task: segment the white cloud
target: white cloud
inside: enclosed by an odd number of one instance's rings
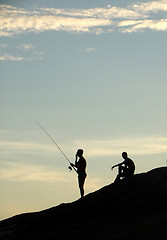
[[[23,49],[24,51],[28,51],[33,49],[36,47],[32,44],[22,44],[18,46],[19,49]]]
[[[17,56],[13,56],[9,54],[5,54],[1,56],[0,57],[0,61],[31,61],[36,60],[40,60],[44,59],[42,57],[43,53],[39,54],[41,53],[38,53],[39,56],[27,57]]]
[[[143,22],[143,20],[126,20],[124,21],[120,21],[118,24],[119,27],[125,27],[129,26],[136,25]]]
[[[19,56],[20,57],[9,55],[10,54],[5,54],[1,56],[0,57],[0,61],[20,61],[24,60],[24,58]]]
[[[96,52],[96,49],[92,47],[89,47],[84,50],[89,53],[92,52]]]
[[[110,32],[114,29],[122,30],[120,31],[125,32],[132,32],[139,31],[143,29],[149,29],[157,31],[166,31],[166,19],[159,19],[159,15],[156,16],[156,13],[158,13],[167,11],[167,0],[159,0],[161,1],[140,2],[121,8],[114,6],[109,5],[103,8],[77,9],[65,9],[45,8],[41,8],[33,10],[28,10],[20,8],[13,7],[5,5],[1,5],[0,28],[0,36],[11,36],[16,34],[20,34],[24,32],[33,32],[37,33],[40,32],[53,30],[54,31],[63,31],[79,33],[84,32],[91,33],[100,34],[104,32]],[[129,28],[125,23],[133,23],[134,26]],[[24,49],[29,49],[30,46],[26,46],[28,47]]]
[[[5,52],[6,51],[7,44],[0,44],[0,47],[6,50],[3,51],[1,49],[0,61],[24,61],[41,60],[42,58],[42,54],[43,56],[44,52],[37,52],[35,49],[34,51],[35,47],[33,44],[22,44],[17,47],[18,49],[23,50],[22,52],[23,54],[20,53],[19,55],[25,55],[25,52],[29,52],[30,53],[31,51],[31,56],[18,56],[18,53],[17,56],[15,56]]]
[[[52,9],[54,8],[49,9],[49,8],[42,9],[40,10],[45,11],[49,14],[55,14],[59,16],[68,16],[86,18],[97,18],[106,19],[123,18],[127,18],[125,17],[132,18],[140,17],[142,16],[141,13],[140,13],[132,8],[133,9],[114,7],[116,6],[111,7],[111,5],[107,5],[109,6],[103,8],[99,8],[81,9]]]
[[[158,1],[150,1],[145,3],[143,2],[140,4],[134,4],[132,7],[138,11],[141,11],[145,13],[154,12],[163,11],[167,11],[167,0],[162,0]]]
[[[19,9],[15,10],[14,9],[9,7],[6,10],[4,6],[2,10],[4,12],[0,18],[0,35],[3,36],[7,35],[18,34],[26,31],[29,32],[40,32],[49,30],[73,32],[90,32],[91,29],[94,28],[101,26],[107,26],[111,24],[111,21],[108,19],[103,19],[105,18],[100,19],[92,18],[79,18],[71,16],[59,16],[51,14],[46,13],[46,9],[41,9],[41,11],[39,12],[35,11],[24,11]]]
[[[119,26],[123,27],[127,27],[129,28],[124,28],[120,30],[123,32],[127,32],[131,33],[132,32],[143,31],[147,29],[149,29],[157,31],[166,31],[167,29],[167,19],[163,19],[159,20],[146,20],[130,21],[123,21],[118,24]],[[132,27],[128,27],[132,25],[133,25]]]

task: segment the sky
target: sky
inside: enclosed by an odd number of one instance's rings
[[[1,113],[0,128],[0,220],[22,213],[38,211],[58,205],[64,202],[71,202],[76,200],[80,197],[76,173],[67,171],[69,164],[63,155],[41,128],[35,123],[33,119],[39,122],[56,142],[71,162],[74,162],[75,154],[78,148],[82,148],[87,162],[87,177],[85,185],[85,194],[88,194],[100,188],[113,182],[117,174],[117,169],[111,170],[111,166],[122,161],[121,153],[125,150],[136,165],[136,173],[146,172],[154,168],[166,166],[167,156],[167,112],[166,108],[167,98],[167,72],[166,68],[167,56],[167,0],[152,1],[112,0],[86,0],[82,1],[70,0],[45,0],[13,1],[0,0],[0,109]]]

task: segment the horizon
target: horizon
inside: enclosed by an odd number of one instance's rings
[[[76,173],[68,171],[68,162],[44,132],[34,123],[33,119],[40,123],[62,150],[71,162],[74,162],[76,150],[82,147],[88,165],[87,170],[88,175],[85,185],[85,195],[113,182],[118,170],[110,171],[112,165],[123,161],[121,154],[126,151],[128,155],[136,164],[136,173],[145,172],[157,167],[166,166],[167,162],[167,117],[166,106],[167,98],[166,63],[167,49],[166,45],[167,27],[167,21],[165,17],[167,10],[167,0],[144,1],[140,2],[131,0],[105,1],[89,1],[79,2],[75,0],[49,1],[40,0],[25,2],[10,1],[1,0],[0,46],[1,78],[0,82],[1,90],[1,109],[0,148],[1,152],[0,167],[1,196],[0,205],[0,220],[25,212],[37,211],[57,205],[61,203],[74,201],[80,197]]]

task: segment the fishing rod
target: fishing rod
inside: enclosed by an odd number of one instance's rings
[[[49,134],[42,126],[41,124],[34,119],[33,120],[45,133],[57,147],[59,150],[70,164],[69,168],[68,166],[69,170],[72,170],[72,167],[74,169],[77,174],[77,171],[74,166],[72,166],[70,161],[63,151],[62,150],[55,141]]]

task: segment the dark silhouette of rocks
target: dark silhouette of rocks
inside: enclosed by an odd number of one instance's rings
[[[114,240],[150,240],[163,240],[167,239],[167,167],[160,168],[154,169],[146,173],[136,174],[129,180],[124,179],[117,183],[113,183],[74,202],[60,205],[40,212],[23,214],[15,216],[0,222],[0,239],[5,240],[50,240],[54,239],[62,240],[66,239],[71,240],[103,240],[107,239]]]

